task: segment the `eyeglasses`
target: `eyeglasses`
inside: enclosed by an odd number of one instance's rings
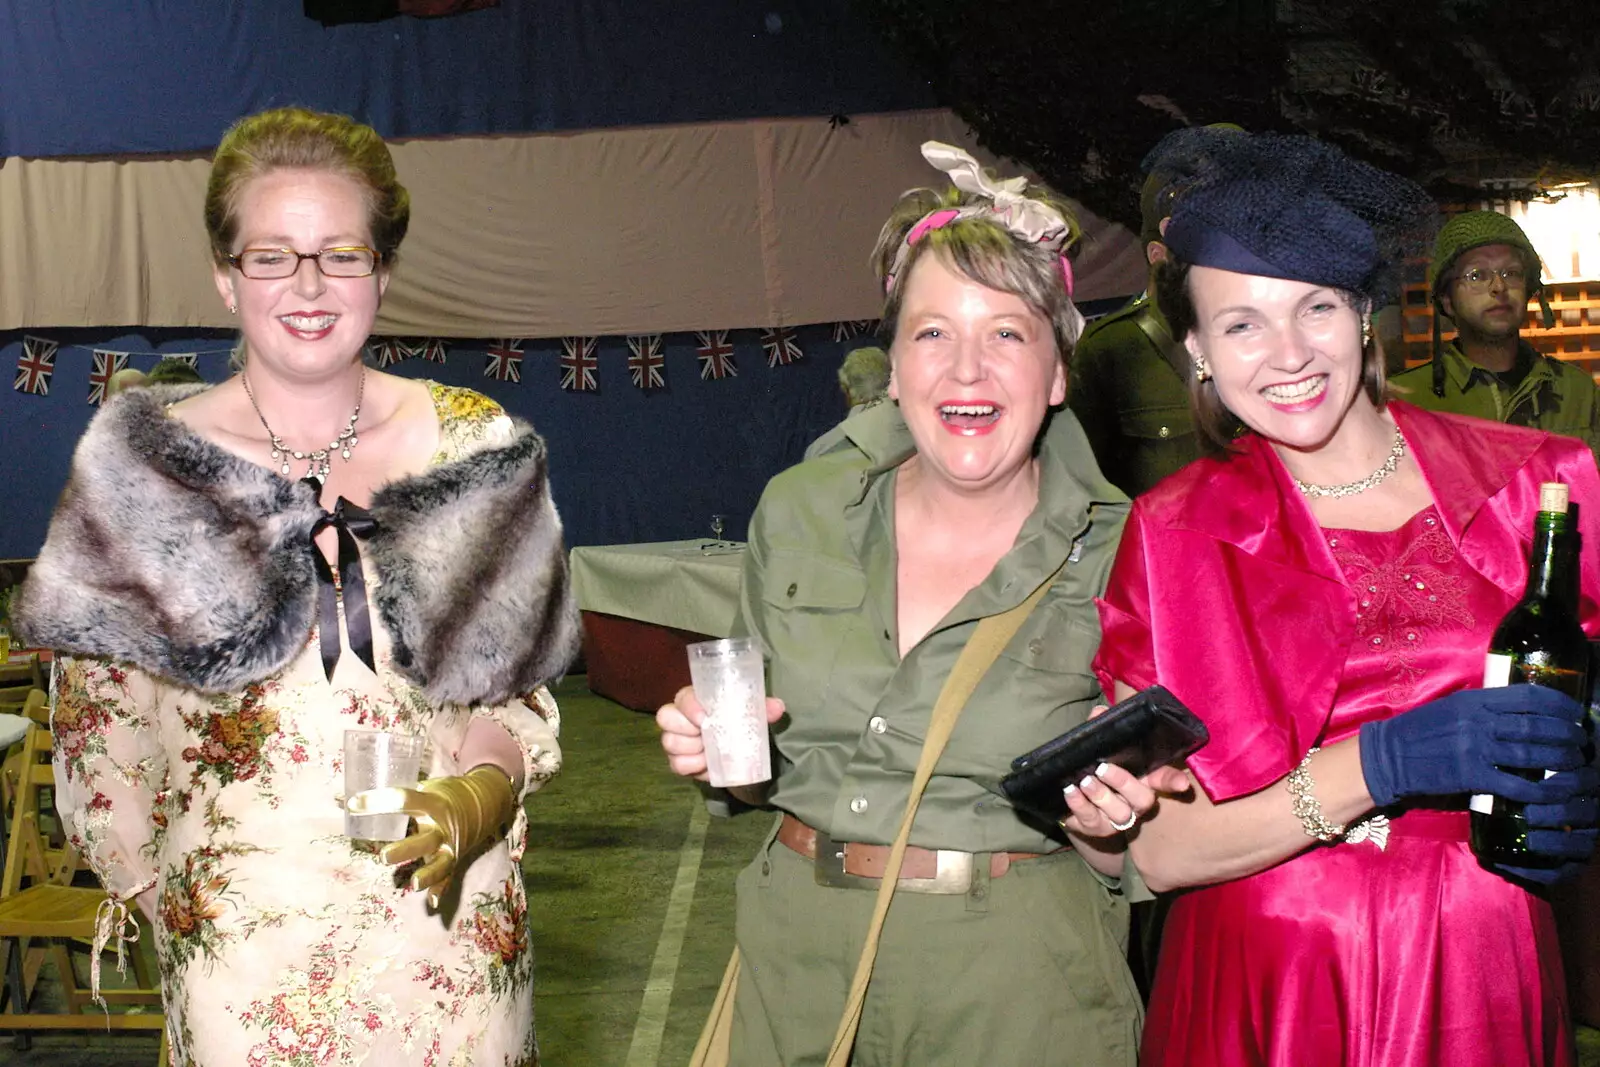
[[[1480,292],[1488,289],[1492,284],[1492,279],[1498,277],[1507,288],[1520,288],[1524,286],[1527,272],[1521,267],[1513,266],[1493,269],[1475,267],[1465,271],[1458,275],[1456,280],[1470,291]]]
[[[325,248],[313,253],[301,253],[289,248],[248,248],[226,257],[227,261],[245,277],[257,280],[276,280],[290,277],[297,273],[301,262],[308,259],[315,261],[323,276],[341,278],[358,278],[372,275],[381,258],[378,252],[367,246],[340,246]]]

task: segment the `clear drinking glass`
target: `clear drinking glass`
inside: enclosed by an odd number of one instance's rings
[[[347,798],[365,790],[390,787],[413,788],[418,782],[424,745],[422,737],[377,731],[347,730],[344,735],[344,785]],[[347,812],[345,816],[345,834],[353,840],[374,841],[395,841],[405,837],[410,816],[406,814],[353,815]]]
[[[688,650],[693,689],[707,713],[701,730],[707,757],[709,783],[715,787],[747,785],[765,781],[771,778],[764,669],[760,647],[754,638],[745,637],[690,644]]]

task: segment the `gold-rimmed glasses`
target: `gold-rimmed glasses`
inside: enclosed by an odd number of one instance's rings
[[[1460,273],[1456,280],[1469,291],[1480,292],[1488,290],[1492,285],[1493,279],[1497,277],[1503,282],[1506,288],[1523,288],[1526,281],[1526,272],[1520,265],[1497,268],[1475,267]]]
[[[245,277],[256,280],[276,280],[291,277],[298,271],[301,261],[313,260],[325,277],[358,278],[372,275],[381,259],[377,251],[366,245],[328,247],[312,253],[302,253],[290,248],[252,247],[226,257],[227,261]]]

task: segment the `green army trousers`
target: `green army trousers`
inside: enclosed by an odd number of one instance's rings
[[[999,879],[980,871],[967,895],[898,894],[888,915],[853,1057],[852,1067],[1134,1067],[1142,1018],[1140,999],[1125,961],[1129,908],[1093,876],[1078,855],[1066,852],[1013,864]],[[814,1067],[825,1063],[874,906],[874,890],[817,886],[812,864],[772,838],[738,878],[736,932],[742,960],[733,1025],[731,1063],[737,1067]]]

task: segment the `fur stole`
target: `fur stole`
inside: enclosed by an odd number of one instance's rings
[[[164,406],[205,386],[173,386],[131,390],[106,405],[83,436],[40,554],[14,608],[17,626],[29,644],[124,662],[198,691],[232,692],[278,673],[302,651],[313,625],[318,590],[308,534],[322,513],[311,487],[234,456],[165,414]],[[560,676],[577,650],[579,632],[559,520],[549,491],[544,443],[529,425],[516,420],[514,439],[382,487],[369,508],[379,528],[361,547],[380,580],[373,607],[391,639],[396,668],[440,704],[498,703]]]

